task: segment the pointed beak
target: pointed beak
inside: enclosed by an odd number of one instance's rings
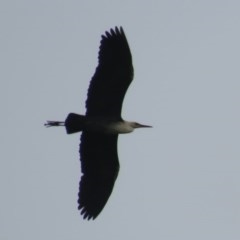
[[[141,128],[152,128],[152,126],[140,124],[139,125],[138,127]]]

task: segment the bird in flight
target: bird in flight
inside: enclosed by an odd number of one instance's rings
[[[101,39],[98,60],[98,65],[90,83],[86,103],[86,115],[81,115],[74,113],[70,113],[64,122],[56,121],[47,121],[45,127],[60,126],[65,126],[67,134],[75,133],[82,131],[80,147],[79,151],[80,155],[82,176],[79,184],[78,207],[84,219],[95,219],[103,209],[113,189],[119,170],[119,163],[117,151],[117,146],[118,134],[128,133],[132,132],[135,128],[152,127],[134,122],[124,121],[121,116],[122,103],[126,92],[133,78],[133,69],[131,52],[124,32],[122,27],[116,27],[105,32]]]

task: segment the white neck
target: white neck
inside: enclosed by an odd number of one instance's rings
[[[132,127],[132,122],[124,121],[119,122],[111,123],[108,127],[108,131],[111,133],[115,133],[120,134],[129,133],[133,131],[134,129],[133,125]]]

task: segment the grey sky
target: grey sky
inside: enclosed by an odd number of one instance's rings
[[[0,1],[0,67],[1,146],[0,157],[0,239],[7,240],[17,239],[24,240],[56,239],[60,240],[93,239],[106,240],[141,239],[188,240],[235,240],[240,239],[240,147],[240,113],[239,109],[240,97],[240,74],[239,70],[240,54],[240,28],[239,1],[195,0],[165,1],[58,1],[54,0],[30,1],[4,1]],[[84,104],[89,83],[97,64],[97,56],[101,34],[115,26],[123,26],[132,52],[135,72],[135,78],[127,93],[123,108],[123,117],[128,120],[135,120],[155,127],[151,129],[136,130],[133,134],[120,136],[118,145],[121,168],[113,193],[103,211],[95,221],[83,221],[77,209],[77,197],[80,168],[78,152],[79,134],[67,136],[64,129],[45,129],[42,124],[47,120],[64,120],[69,112],[85,113]]]

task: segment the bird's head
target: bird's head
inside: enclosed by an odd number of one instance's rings
[[[138,128],[152,128],[152,126],[146,125],[141,124],[136,122],[131,122],[131,126],[133,129]]]

